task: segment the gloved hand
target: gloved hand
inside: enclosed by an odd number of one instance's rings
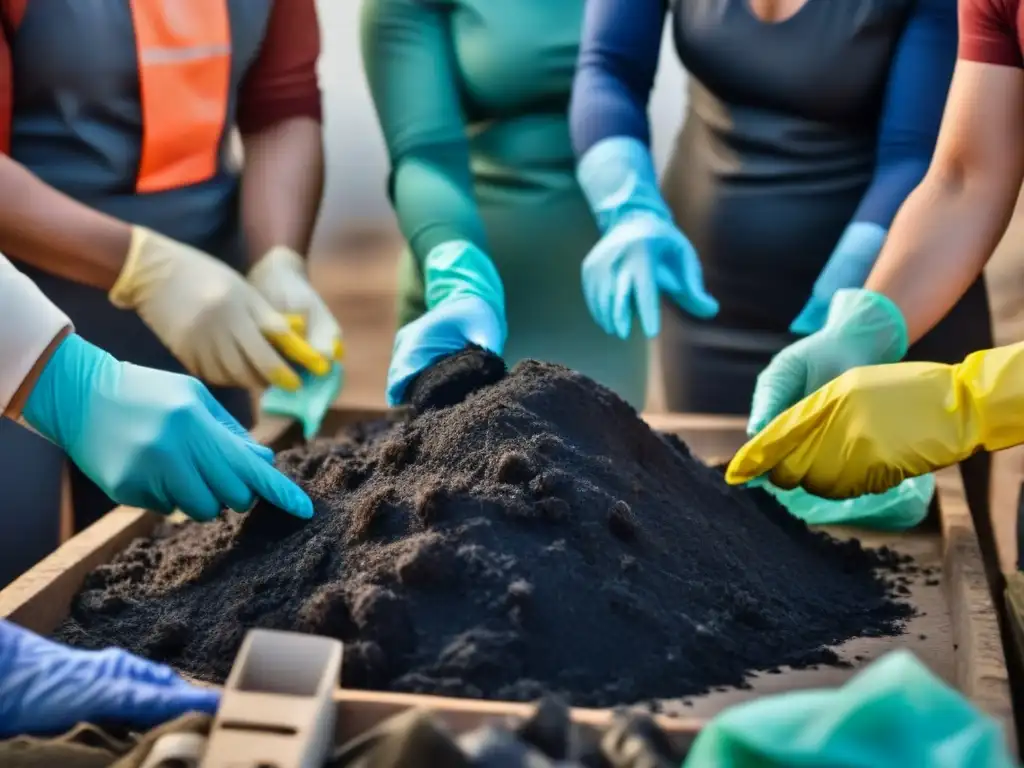
[[[757,379],[748,426],[748,435],[758,434],[777,416],[806,396],[846,371],[857,366],[897,362],[906,354],[908,347],[908,332],[905,321],[898,307],[886,297],[878,293],[861,289],[844,289],[837,292],[831,303],[825,326],[819,331],[789,346],[776,355]]]
[[[290,329],[284,317],[273,309],[254,287],[232,269],[200,251],[138,226],[134,228],[131,248],[119,278],[109,293],[110,301],[120,308],[136,310],[144,321],[185,366],[208,383],[261,389],[271,384],[295,391],[300,385],[299,377],[286,361],[285,357],[320,376],[329,370],[329,359],[315,351],[304,339]]]
[[[820,329],[824,324],[832,297],[840,289],[862,287],[870,274],[887,234],[886,230],[877,224],[866,222],[854,222],[847,227],[814,285],[811,296],[801,312],[791,324],[789,329],[793,334],[807,335]]]
[[[340,361],[342,354],[342,331],[330,310],[310,284],[307,276],[305,260],[289,248],[279,246],[269,250],[249,272],[248,281],[265,298],[272,308],[285,315],[297,315],[304,320],[305,336],[311,347],[326,359]]]
[[[144,728],[153,727],[190,711],[214,713],[220,701],[220,690],[190,686],[169,668],[114,648],[97,651],[77,650],[49,641],[5,620],[0,620],[0,739],[23,734],[45,735],[66,730],[81,722],[117,722]]]
[[[820,497],[842,498],[881,493],[905,480],[960,462],[980,450],[996,451],[1024,442],[1024,344],[973,353],[960,364],[907,363],[851,369],[780,415],[736,454],[727,471],[727,482],[741,484],[769,472],[772,483],[785,489],[800,486]]]
[[[439,358],[463,349],[467,343],[473,343],[498,355],[502,353],[507,334],[503,288],[497,271],[490,259],[473,244],[462,241],[453,241],[435,247],[424,260],[424,276],[428,311],[421,317],[400,329],[396,337],[387,381],[387,400],[391,407],[402,404],[407,384],[423,370]]]
[[[302,490],[273,467],[271,450],[256,444],[200,382],[189,377],[122,363],[73,333],[58,346],[28,397],[22,415],[27,424],[66,451],[73,462],[116,502],[170,514],[176,507],[197,520],[213,520],[224,506],[244,513],[261,498],[302,519],[313,515],[312,503]]]
[[[606,333],[625,339],[630,335],[634,302],[645,335],[651,339],[660,333],[660,293],[666,294],[684,310],[697,318],[710,318],[718,313],[718,303],[705,291],[699,258],[693,246],[676,227],[658,189],[655,170],[648,148],[634,138],[614,137],[599,142],[587,151],[578,165],[577,177],[603,235],[584,260],[582,267],[583,290],[591,315]]]

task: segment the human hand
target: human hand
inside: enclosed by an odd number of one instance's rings
[[[167,514],[178,508],[197,520],[212,520],[226,507],[245,513],[261,498],[297,517],[310,518],[314,512],[307,494],[273,467],[273,451],[257,444],[197,379],[123,363],[73,333],[63,340],[42,371],[24,406],[22,416],[31,427],[66,451],[74,463],[115,501]]]
[[[314,289],[308,280],[305,261],[295,252],[283,245],[270,249],[249,272],[248,281],[267,301],[273,309],[287,316],[297,316],[303,319],[304,334],[311,347],[328,360],[341,361],[343,353],[341,328],[324,301]]]
[[[807,335],[820,329],[824,325],[832,297],[840,289],[862,287],[870,274],[886,237],[887,231],[877,224],[866,222],[855,222],[848,226],[814,285],[811,296],[801,312],[793,321],[789,329],[793,334]]]
[[[775,417],[847,370],[858,366],[897,362],[905,355],[908,347],[908,334],[905,322],[897,306],[884,295],[861,289],[846,289],[838,291],[831,303],[825,326],[819,331],[787,347],[775,356],[757,378],[748,425],[748,434],[755,435],[767,426]]]
[[[420,373],[438,359],[462,350],[469,343],[477,345],[498,355],[502,353],[506,335],[505,323],[489,303],[473,295],[464,295],[446,299],[418,319],[400,329],[396,337],[388,374],[387,397],[389,405],[393,407],[402,404],[407,385]]]
[[[289,327],[287,320],[270,306],[266,299],[236,271],[200,251],[141,227],[134,227],[131,250],[120,275],[109,296],[114,305],[135,311],[188,370],[212,384],[262,389],[271,384],[294,392],[302,383],[286,359],[320,376],[330,370],[329,358],[321,354]]]
[[[997,451],[1024,442],[1024,427],[1018,417],[1024,407],[1024,343],[974,353],[957,365],[930,363],[904,363],[863,367],[848,371],[778,416],[738,452],[728,467],[726,479],[737,485],[769,472],[772,483],[783,488],[802,486],[813,494],[833,499],[882,493],[907,478],[919,476],[961,462],[979,450]]]
[[[685,311],[698,318],[709,318],[717,314],[718,304],[704,289],[701,265],[693,246],[671,221],[649,212],[636,212],[615,223],[592,249],[582,264],[583,291],[592,317],[606,333],[626,339],[630,336],[634,306],[646,336],[653,339],[660,331],[660,297],[663,292]]]
[[[195,687],[185,682],[168,667],[148,661],[115,648],[98,651],[88,651],[73,649],[40,637],[8,621],[0,620],[0,738],[24,734],[48,734],[63,731],[81,722],[101,723],[111,721],[147,728],[163,723],[189,711],[214,713],[220,701],[220,690]]]

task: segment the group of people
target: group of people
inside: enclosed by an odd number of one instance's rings
[[[574,367],[641,407],[647,390],[649,340],[658,337],[668,407],[675,411],[750,414],[751,442],[735,457],[727,479],[740,483],[769,472],[776,483],[834,497],[881,491],[906,477],[960,461],[973,504],[986,504],[989,451],[1024,440],[1014,416],[1024,388],[1024,346],[994,350],[983,268],[1005,227],[1024,177],[1024,11],[1017,0],[959,0],[927,0],[362,0],[361,40],[364,68],[392,165],[385,183],[407,244],[400,266],[400,321],[386,387],[389,404],[401,404],[407,383],[431,361],[473,342],[515,361],[534,357]],[[119,502],[211,519],[224,507],[245,512],[261,497],[302,518],[314,514],[307,495],[273,468],[271,453],[248,439],[252,388],[300,388],[300,373],[324,374],[339,352],[341,329],[307,279],[305,261],[324,179],[317,66],[320,38],[314,0],[0,0],[0,248],[12,261],[0,264],[0,401],[9,420],[0,424],[1,581],[25,569],[56,543],[63,461],[70,456],[76,524],[83,527]],[[661,184],[652,161],[647,110],[665,24],[690,83],[686,118]],[[140,681],[179,693],[180,707],[215,704],[154,666],[85,656],[98,681],[137,672]],[[0,679],[16,658],[23,677],[68,652],[0,624]],[[53,725],[46,693],[18,726]],[[3,700],[32,688],[0,683],[0,715],[20,708]],[[244,150],[244,169],[235,168],[228,143],[237,126]]]

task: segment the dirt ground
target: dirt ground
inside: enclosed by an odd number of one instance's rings
[[[395,272],[401,240],[390,230],[369,230],[345,238],[329,251],[312,257],[312,278],[341,322],[346,338],[346,384],[338,404],[383,406],[385,381],[395,326]],[[1001,245],[989,267],[989,288],[996,325],[997,340],[1001,345],[1024,340],[1024,203],[1024,197]],[[1000,555],[1004,570],[1012,569],[1016,560],[1016,539],[1015,512],[1024,471],[1024,451],[1024,447],[1001,453],[995,465],[1000,480],[995,483],[993,504],[1000,547]],[[654,354],[651,375],[652,387],[648,394],[648,410],[663,411],[663,399],[657,385],[660,378]]]

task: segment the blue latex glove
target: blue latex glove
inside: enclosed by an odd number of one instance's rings
[[[428,311],[421,317],[400,329],[396,337],[387,382],[387,402],[392,407],[402,404],[407,384],[423,370],[441,357],[457,352],[471,342],[500,356],[507,336],[503,288],[497,270],[489,258],[474,245],[462,240],[439,245],[429,253],[424,261],[424,276]]]
[[[195,687],[185,682],[168,667],[145,660],[115,648],[98,651],[87,651],[69,648],[38,636],[10,622],[0,620],[0,739],[22,734],[48,734],[66,730],[83,721],[98,723],[111,721],[146,728],[160,724],[191,710],[214,714],[220,699],[219,690]]]
[[[832,297],[840,289],[862,287],[872,269],[884,242],[887,232],[882,226],[868,222],[854,222],[847,227],[814,285],[811,296],[801,312],[791,324],[789,329],[793,334],[807,335],[820,329],[824,325]]]
[[[845,371],[858,366],[898,362],[908,350],[908,332],[905,321],[898,307],[884,295],[862,289],[844,289],[837,292],[832,300],[825,325],[821,330],[789,346],[776,355],[757,379],[748,426],[749,435],[757,434],[777,416]]]
[[[298,372],[302,383],[299,389],[293,392],[277,387],[268,388],[261,397],[261,413],[296,419],[302,426],[305,441],[310,441],[318,435],[325,416],[342,389],[344,378],[344,367],[335,361],[326,375],[317,376],[303,369]]]
[[[606,333],[625,339],[630,336],[634,304],[645,336],[653,339],[660,331],[660,297],[663,293],[696,318],[710,318],[718,313],[718,303],[705,291],[699,258],[693,246],[676,227],[658,189],[654,166],[648,147],[633,138],[613,137],[597,143],[586,152],[578,166],[577,176],[603,235],[584,260],[582,267],[582,282],[586,301],[592,317]]]
[[[240,512],[248,511],[260,497],[301,519],[313,515],[312,502],[298,486],[274,469],[272,450],[257,445],[199,381],[189,377],[123,363],[73,333],[60,344],[28,397],[22,416],[31,427],[66,451],[73,462],[115,501],[168,514],[178,508],[197,520],[213,520],[225,506]]]

